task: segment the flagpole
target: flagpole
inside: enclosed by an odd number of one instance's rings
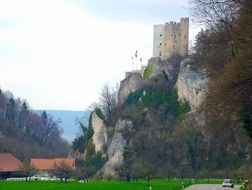
[[[136,66],[135,70],[137,70],[137,66],[138,62],[137,61],[137,56],[136,58]]]
[[[133,70],[133,56],[131,57],[132,67],[132,72]]]
[[[138,52],[136,49],[135,56],[136,62],[136,66],[135,70],[137,70],[137,58],[138,54],[137,56]]]

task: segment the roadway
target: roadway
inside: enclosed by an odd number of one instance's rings
[[[194,185],[191,185],[190,187],[183,189],[186,190],[238,190],[240,189],[240,185],[235,185],[234,188],[225,187],[221,187],[223,186],[219,184],[218,185],[214,184],[198,184]]]

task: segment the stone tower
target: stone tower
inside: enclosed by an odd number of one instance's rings
[[[175,22],[166,23],[162,25],[154,25],[153,47],[153,57],[159,57],[163,60],[164,60],[168,59],[171,55],[176,54],[184,57],[188,55],[188,49],[189,29],[189,18],[181,18],[180,22],[179,23]]]

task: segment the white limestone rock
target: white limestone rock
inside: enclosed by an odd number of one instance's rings
[[[188,101],[190,105],[192,110],[196,110],[202,103],[205,99],[206,95],[208,91],[208,84],[209,80],[207,76],[206,71],[203,69],[193,69],[191,64],[191,59],[188,58],[181,62],[180,71],[178,77],[176,87],[177,85],[178,95],[179,99]]]
[[[104,176],[114,176],[115,174],[115,167],[123,163],[123,150],[127,142],[124,138],[122,134],[122,130],[125,128],[132,128],[132,122],[128,120],[121,120],[119,119],[115,127],[115,132],[110,145],[107,152],[109,160],[107,161],[102,169],[102,172]]]
[[[165,73],[168,77],[169,80],[176,80],[179,70],[179,61],[174,58],[170,60],[163,60],[159,57],[154,57],[148,60],[148,67],[152,68],[151,69],[151,73],[149,77],[150,78],[152,78],[156,76],[161,75]]]
[[[92,136],[93,143],[95,147],[95,152],[97,153],[99,151],[103,152],[103,147],[108,144],[107,143],[108,139],[107,130],[106,126],[101,118],[99,118],[95,112],[93,112],[91,117],[92,121],[92,126],[94,131],[93,138]]]
[[[119,90],[118,95],[118,102],[119,104],[123,104],[127,99],[128,95],[132,92],[134,92],[141,88],[143,86],[144,82],[140,73],[130,73],[125,79],[121,81]]]

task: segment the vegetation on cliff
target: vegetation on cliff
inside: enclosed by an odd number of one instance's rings
[[[115,91],[106,85],[102,91],[100,104],[101,110],[97,109],[97,114],[106,124],[109,131],[113,131],[116,122],[120,119],[126,119],[132,121],[133,125],[130,129],[125,128],[121,131],[127,143],[124,149],[123,158],[123,164],[116,167],[116,174],[123,179],[140,178],[169,177],[221,177],[243,175],[249,175],[251,158],[251,139],[247,138],[252,136],[252,108],[251,57],[252,53],[251,44],[252,3],[248,0],[240,1],[233,0],[225,1],[218,0],[210,1],[193,0],[192,5],[196,18],[207,24],[207,29],[201,31],[197,37],[195,52],[191,57],[195,72],[199,72],[204,68],[207,72],[210,80],[209,91],[205,102],[191,112],[188,102],[179,100],[178,94],[175,85],[179,69],[178,61],[171,60],[166,64],[176,65],[175,73],[167,73],[163,70],[150,78],[153,69],[148,66],[145,70],[143,77],[145,81],[139,89],[130,93],[124,103],[116,104]],[[86,162],[92,175],[106,161],[99,152],[95,154],[90,137],[86,147]],[[114,134],[110,133],[108,143]],[[90,122],[89,127],[93,125]]]
[[[94,134],[93,124],[92,122],[93,114],[96,114],[100,119],[105,120],[105,117],[102,112],[100,108],[96,107],[93,112],[91,112],[89,119],[89,123],[88,127],[83,126],[82,122],[81,124],[80,122],[80,127],[82,128],[83,134],[75,139],[73,142],[72,149],[73,147],[74,151],[79,151],[79,152],[84,154],[84,159],[82,158],[81,160],[77,160],[78,172],[78,177],[81,178],[87,178],[92,176],[96,174],[99,169],[101,169],[107,160],[107,156],[103,153],[99,151],[97,153],[95,150],[95,146],[92,138]]]
[[[181,101],[178,99],[177,90],[176,88],[173,88],[170,92],[161,88],[156,88],[158,89],[152,88],[143,88],[133,93],[129,94],[127,101],[127,104],[132,105],[138,105],[143,107],[144,108],[151,108],[155,109],[159,112],[163,112],[164,116],[165,117],[168,112],[170,112],[174,118],[178,120],[182,119],[185,115],[187,113],[190,111],[190,107],[187,101]]]
[[[194,58],[205,65],[210,79],[209,93],[206,100],[206,128],[209,136],[214,136],[224,146],[216,146],[215,152],[224,150],[230,153],[236,152],[238,156],[235,160],[236,164],[243,160],[244,163],[251,166],[250,159],[244,160],[246,158],[251,157],[251,152],[250,148],[251,142],[247,137],[252,137],[252,113],[251,109],[252,105],[252,61],[251,57],[252,53],[251,43],[252,39],[252,2],[249,0],[238,1],[234,0],[223,1],[219,0],[210,1],[192,0],[194,16],[196,20],[206,25],[206,30],[202,30],[198,35],[195,49],[196,51]],[[243,172],[251,175],[252,168],[244,166]],[[225,165],[223,158],[226,156],[224,155],[218,159]],[[245,142],[245,147],[241,147],[240,142]],[[246,130],[247,136],[243,135]]]
[[[128,142],[124,152],[124,165],[118,168],[119,174],[126,179],[144,176],[149,178],[155,176],[221,176],[250,175],[251,167],[246,167],[250,164],[251,151],[251,141],[252,121],[252,97],[251,68],[252,64],[251,34],[252,5],[251,1],[237,1],[233,0],[227,1],[209,1],[193,0],[193,4],[196,17],[207,24],[207,29],[198,34],[195,50],[195,54],[191,56],[195,63],[192,67],[206,68],[210,80],[209,93],[205,102],[194,113],[186,114],[189,110],[188,105],[179,103],[173,84],[169,84],[167,80],[160,85],[160,76],[148,80],[146,86],[139,90],[130,94],[121,112],[121,116],[133,120],[134,128],[131,132],[125,131],[124,135]]]
[[[248,109],[243,109],[246,107],[252,107],[252,69],[251,50],[252,31],[251,27],[252,19],[252,2],[248,0],[240,1],[233,0],[225,1],[216,0],[203,2],[199,0],[194,0],[194,13],[196,14],[196,18],[207,24],[207,29],[199,33],[197,37],[196,50],[195,58],[197,59],[205,65],[212,82],[210,86],[210,94],[208,98],[209,106],[216,107],[216,105],[221,106],[224,114],[224,109],[227,114],[238,113],[245,114],[245,110],[249,113]],[[245,127],[249,131],[250,127]]]
[[[149,65],[145,68],[143,78],[145,80],[149,79],[149,78],[152,73],[152,67],[153,66]]]

